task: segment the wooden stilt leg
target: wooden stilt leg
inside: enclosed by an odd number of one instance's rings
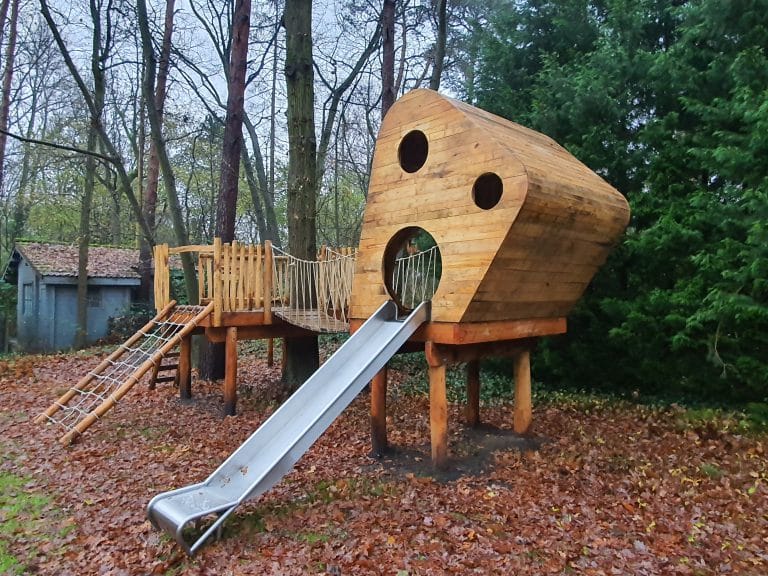
[[[191,377],[191,360],[192,342],[191,337],[186,337],[181,340],[178,368],[179,396],[181,400],[186,400],[192,398]]]
[[[387,370],[386,365],[381,371],[376,374],[371,382],[370,392],[371,402],[370,414],[372,455],[377,458],[386,452],[388,444],[387,440],[386,417]]]
[[[287,358],[285,337],[281,341],[281,377],[285,373]]]
[[[267,366],[272,367],[274,363],[274,339],[269,337],[267,348]]]
[[[224,414],[231,416],[236,415],[237,391],[237,327],[229,327],[226,332],[225,349],[225,368],[224,391]]]
[[[480,423],[480,368],[478,359],[467,362],[466,368],[467,372],[466,376],[467,380],[467,403],[465,416],[467,425],[473,427],[477,427]]]
[[[431,450],[432,462],[435,468],[443,468],[447,465],[448,445],[448,418],[446,384],[446,365],[442,364],[437,366],[430,366],[429,371]]]
[[[530,359],[530,351],[526,350],[515,356],[514,363],[514,374],[515,388],[513,424],[515,433],[523,434],[529,431],[532,420],[531,382]]]

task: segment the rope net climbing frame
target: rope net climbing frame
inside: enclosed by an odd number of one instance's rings
[[[416,308],[419,304],[432,298],[438,286],[441,270],[439,249],[436,245],[426,250],[395,259],[395,264],[390,285],[400,304],[405,308],[411,310]]]
[[[317,332],[346,332],[349,327],[348,315],[356,255],[352,249],[341,253],[328,248],[322,249],[316,261],[300,259],[273,246],[273,260],[274,298],[277,304],[271,311],[287,322]]]
[[[62,427],[66,431],[59,441],[63,444],[69,444],[109,410],[154,366],[160,363],[163,357],[180,343],[213,309],[213,303],[203,306],[177,305],[172,301],[147,324],[86,376],[57,400],[38,418],[38,422],[50,422]]]

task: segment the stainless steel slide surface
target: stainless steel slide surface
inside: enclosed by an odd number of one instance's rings
[[[153,525],[173,535],[190,556],[216,531],[240,503],[259,496],[279,482],[282,478],[365,386],[419,327],[429,319],[430,302],[424,302],[405,318],[397,319],[397,306],[390,301],[381,306],[359,329],[204,482],[156,495],[148,504],[147,515]],[[182,530],[190,523],[213,514],[219,516],[195,542],[187,543]]]

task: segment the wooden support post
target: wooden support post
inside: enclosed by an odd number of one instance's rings
[[[225,367],[224,390],[224,414],[230,416],[236,415],[237,392],[237,327],[227,327],[225,346]]]
[[[274,339],[269,337],[267,345],[267,366],[272,367],[274,363]]]
[[[281,378],[285,373],[287,360],[286,343],[286,339],[282,337],[281,342]]]
[[[524,350],[514,357],[514,382],[515,386],[513,424],[514,431],[518,434],[523,434],[529,431],[532,420],[531,382],[530,359],[530,350]]]
[[[191,399],[192,395],[191,380],[191,362],[192,340],[192,336],[187,336],[181,340],[178,367],[179,396],[181,400],[186,400]]]
[[[388,448],[386,422],[386,404],[387,382],[387,365],[375,375],[371,382],[370,392],[371,400],[370,415],[372,456],[379,457],[385,453]]]
[[[264,324],[272,324],[272,292],[274,279],[273,278],[273,253],[271,241],[266,240],[265,245],[263,275],[263,296]]]
[[[213,267],[213,300],[214,304],[213,323],[214,326],[221,326],[221,321],[223,309],[223,293],[224,287],[222,271],[222,245],[220,237],[214,237],[214,244]]]
[[[425,352],[429,366],[430,423],[431,445],[431,454],[433,466],[439,469],[443,468],[447,465],[448,447],[448,413],[446,383],[446,365],[441,358],[432,342],[427,342],[425,346]]]
[[[467,426],[476,427],[480,424],[480,369],[479,360],[473,360],[468,362],[466,366],[467,402],[465,414]]]

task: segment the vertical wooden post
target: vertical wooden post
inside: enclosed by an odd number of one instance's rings
[[[386,364],[385,367],[375,375],[371,382],[370,392],[371,400],[370,414],[371,434],[371,442],[372,454],[376,457],[381,456],[387,450],[388,444],[387,440],[386,417],[387,370]]]
[[[272,367],[274,363],[274,339],[269,337],[267,347],[267,366]]]
[[[237,391],[237,327],[230,327],[226,329],[225,352],[225,367],[224,390],[224,414],[231,416],[236,415]]]
[[[467,426],[476,427],[480,424],[480,369],[479,360],[473,360],[468,362],[466,366],[467,402],[465,414]]]
[[[265,243],[263,291],[264,291],[263,301],[264,315],[264,324],[272,324],[272,313],[271,309],[272,301],[273,277],[273,254],[271,241],[267,240]]]
[[[432,463],[435,468],[443,468],[447,465],[448,447],[448,413],[446,383],[446,364],[440,356],[435,345],[428,341],[425,345],[425,352],[429,366],[430,425]]]
[[[213,322],[214,326],[221,326],[222,321],[223,295],[222,266],[222,246],[220,237],[214,237],[214,244],[213,267],[213,297],[214,305]]]
[[[191,361],[192,339],[191,335],[181,339],[178,367],[179,396],[181,400],[186,400],[192,398],[191,377]]]
[[[514,403],[513,426],[515,433],[520,434],[524,434],[529,430],[532,420],[531,380],[530,361],[530,350],[524,350],[515,356],[514,361],[514,376],[515,390]]]
[[[285,338],[281,338],[281,377],[285,374],[287,359],[286,347],[286,343]]]

